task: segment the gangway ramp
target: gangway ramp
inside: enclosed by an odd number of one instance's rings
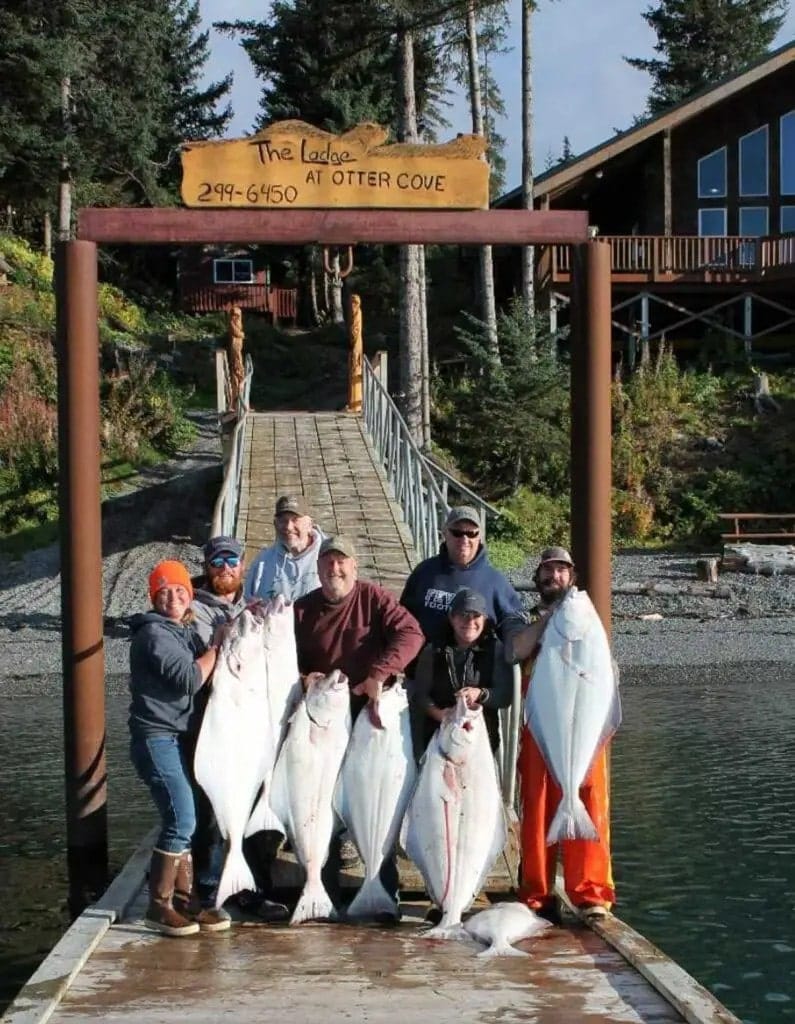
[[[237,535],[245,544],[249,564],[260,549],[274,541],[273,512],[279,495],[301,493],[306,497],[318,525],[326,534],[339,533],[351,537],[356,545],[361,576],[398,593],[417,558],[413,538],[368,437],[361,417],[345,412],[281,412],[248,414],[243,444],[243,468],[237,520]]]

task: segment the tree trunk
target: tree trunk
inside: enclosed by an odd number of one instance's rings
[[[53,249],[52,217],[49,211],[44,213],[43,222],[43,246],[45,254],[49,257],[52,257]]]
[[[71,81],[69,76],[65,76],[61,82],[61,110],[64,150],[61,157],[59,180],[58,213],[58,237],[60,241],[67,241],[71,239],[72,190],[70,166],[66,147],[71,131]]]
[[[320,312],[318,306],[318,297],[316,272],[317,268],[317,251],[314,246],[310,248],[308,263],[308,287],[310,322],[316,328],[320,323]]]
[[[418,444],[422,444],[422,426],[423,362],[421,317],[422,313],[417,246],[402,246],[399,255],[399,273],[401,294],[400,309],[400,377],[403,416],[412,435]]]
[[[423,363],[427,364],[427,355],[423,358],[423,302],[424,280],[418,251],[420,246],[401,246],[399,263],[400,283],[400,375],[404,417],[410,431],[418,444],[423,445]],[[408,142],[417,142],[416,101],[414,83],[414,55],[412,30],[402,21],[399,30],[401,105],[400,115],[402,140]]]
[[[430,387],[429,348],[427,310],[427,283],[425,261],[425,251],[423,246],[417,246],[420,282],[421,318],[421,332],[422,336],[421,355],[422,390],[422,442],[421,446],[423,450],[430,451],[431,437],[430,408]]]
[[[533,0],[522,0],[522,209],[531,211],[534,207],[533,180],[533,159],[532,155],[533,133],[532,53],[532,13],[534,6]],[[534,265],[534,251],[532,246],[523,246],[522,251],[522,297],[528,317],[532,324],[535,316]]]
[[[331,305],[332,319],[335,324],[339,324],[344,323],[345,319],[343,297],[343,281],[340,272],[340,259],[339,252],[335,251],[331,264],[332,268],[331,281]]]
[[[473,134],[485,136],[477,35],[476,6],[474,0],[468,0],[466,18],[468,66],[470,101]],[[500,358],[495,298],[492,247],[487,244],[479,249],[481,317],[485,325],[487,345],[497,362]]]

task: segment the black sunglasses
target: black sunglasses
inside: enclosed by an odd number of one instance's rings
[[[479,530],[464,530],[452,528],[449,528],[449,531],[452,536],[459,539],[463,537],[466,537],[470,539],[476,539],[479,535]]]
[[[235,555],[219,555],[209,560],[209,565],[213,568],[219,569],[226,565],[232,568],[237,567],[240,563],[241,560],[239,556]]]

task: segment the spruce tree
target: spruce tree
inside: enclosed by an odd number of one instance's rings
[[[0,204],[16,209],[16,223],[31,234],[33,221],[54,209],[59,188],[66,178],[75,195],[72,206],[171,202],[175,194],[178,144],[184,137],[203,138],[221,133],[230,113],[218,106],[228,92],[229,80],[201,87],[198,83],[208,54],[206,33],[198,32],[198,4],[191,0],[127,0],[123,5],[110,0],[0,0]]]
[[[682,101],[705,86],[737,71],[765,54],[783,23],[788,9],[788,0],[658,0],[657,5],[647,9],[642,15],[657,35],[655,50],[661,57],[652,59],[626,58],[629,64],[652,75],[652,87],[648,102],[648,113],[656,114]]]

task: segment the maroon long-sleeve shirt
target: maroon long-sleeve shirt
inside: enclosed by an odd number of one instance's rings
[[[370,676],[383,681],[403,671],[424,646],[424,636],[416,619],[386,590],[370,582],[358,580],[349,595],[337,604],[324,599],[322,589],[316,589],[295,602],[295,625],[299,670],[303,674],[317,671],[326,674],[339,668],[348,678],[353,687]]]

